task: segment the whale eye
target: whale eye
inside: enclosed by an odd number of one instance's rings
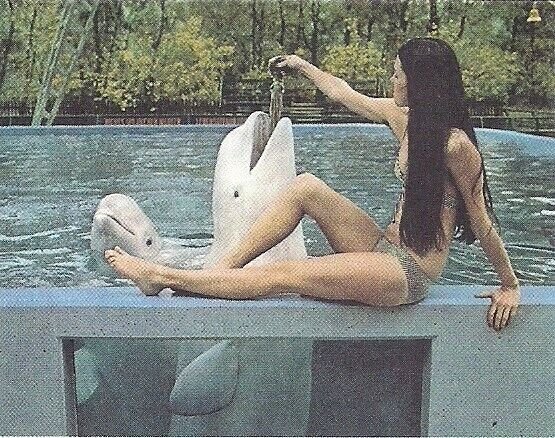
[[[236,190],[234,193],[234,197],[236,198],[239,197],[239,192]]]
[[[151,246],[152,244],[152,240],[153,239],[149,238],[146,240],[146,244],[147,246]]]

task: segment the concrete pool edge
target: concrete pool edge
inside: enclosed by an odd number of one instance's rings
[[[376,308],[310,300],[294,296],[238,301],[180,297],[144,297],[134,288],[82,288],[0,289],[0,311],[3,329],[0,338],[0,389],[0,433],[6,435],[64,435],[72,432],[67,417],[64,368],[63,339],[81,337],[226,338],[272,337],[327,339],[431,339],[431,359],[423,395],[422,432],[431,435],[546,435],[555,428],[555,421],[549,413],[555,403],[555,366],[551,357],[555,347],[555,329],[549,323],[555,315],[555,286],[530,286],[522,288],[522,303],[512,325],[497,333],[485,325],[485,313],[490,300],[473,298],[474,294],[495,286],[438,286],[432,288],[429,298],[415,305],[392,308]],[[104,298],[111,293],[110,303]]]
[[[381,309],[350,303],[344,303],[303,298],[294,294],[281,295],[249,300],[233,300],[178,296],[172,296],[167,289],[158,296],[144,296],[136,287],[115,287],[111,286],[95,287],[42,287],[0,288],[0,309],[7,308],[75,307],[80,308],[112,307],[147,308],[171,307],[182,308],[194,307],[217,308],[238,308],[259,307],[328,308],[343,307],[379,310]],[[428,296],[420,302],[410,305],[398,307],[400,309],[439,305],[484,306],[489,300],[474,297],[475,294],[488,290],[493,290],[498,286],[492,285],[432,285]],[[521,305],[555,305],[555,286],[523,286],[522,290]],[[105,299],[108,293],[111,299]]]
[[[22,135],[45,134],[62,135],[78,133],[79,134],[96,134],[111,133],[118,134],[130,132],[137,133],[144,131],[159,133],[168,131],[201,130],[208,128],[217,130],[226,129],[230,130],[240,125],[240,123],[235,124],[190,124],[168,125],[131,124],[129,125],[71,125],[33,126],[20,125],[0,126],[0,132],[10,135]],[[295,128],[354,128],[360,127],[378,129],[389,128],[383,123],[367,121],[369,122],[323,123],[293,123]],[[539,138],[547,142],[555,143],[555,139],[551,137],[532,134],[514,130],[480,127],[474,127],[476,132],[491,133],[498,133],[510,136],[514,135],[526,138]]]

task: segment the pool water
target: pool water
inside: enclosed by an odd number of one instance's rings
[[[232,126],[195,126],[173,127],[94,127],[0,128],[0,288],[10,287],[123,285],[127,282],[104,270],[100,270],[89,248],[91,220],[97,204],[103,196],[116,191],[133,197],[157,226],[160,234],[185,247],[208,247],[212,242],[211,185],[219,144]],[[552,189],[555,170],[555,140],[512,132],[478,129],[477,134],[487,170],[496,213],[501,223],[502,236],[514,267],[523,285],[553,284],[555,268],[555,194]],[[383,125],[352,124],[348,125],[294,125],[296,155],[298,172],[309,171],[352,200],[371,215],[384,228],[390,220],[400,185],[392,170],[397,144],[391,132]],[[454,243],[440,284],[497,284],[497,276],[479,246]],[[304,219],[305,240],[309,254],[317,256],[333,252],[313,220]]]

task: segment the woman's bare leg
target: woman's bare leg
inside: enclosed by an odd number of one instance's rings
[[[352,300],[371,305],[397,305],[405,299],[407,292],[407,281],[399,261],[388,254],[371,252],[382,233],[374,221],[361,209],[345,197],[334,191],[321,180],[310,174],[298,175],[295,180],[261,216],[251,228],[240,244],[211,269],[190,271],[173,269],[150,263],[128,255],[121,250],[105,252],[107,260],[121,275],[134,281],[145,294],[155,294],[165,288],[223,298],[250,298],[288,292],[319,298],[341,300]],[[306,260],[278,262],[259,267],[239,268],[280,242],[292,232],[305,214],[313,218],[322,230],[336,254]]]
[[[179,270],[157,265],[129,255],[119,249],[106,251],[106,258],[119,274],[134,281],[143,292],[149,295],[157,294],[160,290],[167,287],[176,290],[186,291],[214,297],[233,299],[244,299],[284,293],[297,293],[316,298],[338,300],[351,300],[370,305],[383,306],[395,306],[405,301],[408,289],[407,281],[403,270],[397,259],[389,254],[368,252],[333,254],[306,260],[284,261],[257,267],[251,267],[244,269],[229,269]]]
[[[381,230],[370,216],[346,197],[336,192],[321,180],[310,173],[304,173],[296,177],[293,183],[288,186],[255,222],[239,245],[232,249],[212,268],[237,268],[242,267],[258,256],[279,243],[292,233],[305,214],[314,219],[326,237],[335,253],[358,252],[367,252],[372,251],[382,234]]]

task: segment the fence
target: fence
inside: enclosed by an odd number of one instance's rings
[[[249,114],[257,110],[267,111],[269,107],[269,88],[272,80],[251,79],[229,85],[224,84],[220,100],[217,104],[203,104],[187,103],[165,99],[154,102],[143,101],[136,106],[123,110],[113,103],[102,100],[96,100],[91,96],[76,96],[65,98],[53,124],[81,125],[134,124],[156,125],[163,124],[238,124]],[[511,108],[505,108],[494,101],[469,102],[469,109],[475,127],[513,130],[535,134],[555,136],[555,112],[522,110]],[[295,85],[287,89],[284,98],[284,109],[282,115],[290,117],[294,123],[350,123],[368,122],[368,120],[349,111],[342,106],[327,100],[323,94],[313,87]],[[0,105],[0,126],[21,125],[30,125],[34,106],[28,102],[5,102]],[[353,89],[370,96],[383,96],[383,85],[378,81],[351,82]]]

